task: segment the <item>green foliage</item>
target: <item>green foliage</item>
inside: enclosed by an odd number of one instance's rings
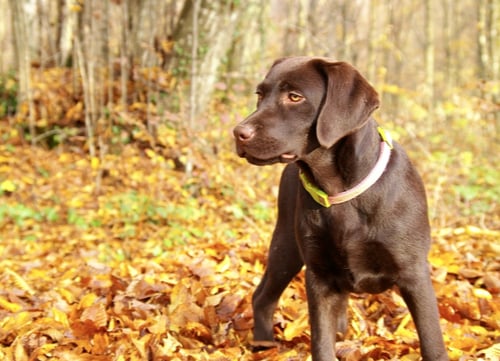
[[[0,119],[6,116],[15,114],[17,106],[17,100],[18,84],[15,78],[13,73],[9,73],[4,75],[0,74]]]
[[[200,209],[198,203],[194,201],[188,201],[185,205],[171,204],[164,204],[136,191],[133,191],[116,195],[110,198],[105,205],[102,213],[105,218],[111,213],[117,212],[116,216],[123,222],[130,225],[142,222],[148,222],[156,224],[165,224],[173,220],[179,219],[191,221],[195,221],[201,218],[204,214],[203,209]]]
[[[80,215],[80,213],[77,209],[71,208],[70,207],[67,211],[67,221],[69,225],[73,225],[80,229],[88,229],[91,223],[82,215]]]
[[[488,213],[500,198],[500,185],[498,181],[500,178],[500,171],[493,166],[479,165],[469,167],[464,179],[461,183],[452,185],[453,190],[462,204],[462,208],[465,216],[475,216]]]
[[[55,222],[59,220],[59,215],[58,210],[54,207],[46,207],[39,210],[20,204],[0,204],[0,225],[12,221],[19,227],[23,229],[31,227],[34,223],[41,222]]]
[[[274,210],[274,204],[270,205],[267,201],[258,201],[249,205],[242,201],[235,201],[234,203],[226,207],[226,210],[230,212],[232,216],[236,219],[249,219],[261,221],[266,222],[272,222],[275,213]]]

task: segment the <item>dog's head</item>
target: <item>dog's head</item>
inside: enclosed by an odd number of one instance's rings
[[[238,154],[254,164],[260,165],[278,162],[291,162],[300,159],[317,147],[330,148],[342,138],[356,131],[364,125],[372,113],[379,105],[378,94],[361,74],[352,66],[344,62],[337,62],[324,58],[302,57],[292,57],[278,60],[274,63],[263,81],[257,87],[257,109],[233,130]]]

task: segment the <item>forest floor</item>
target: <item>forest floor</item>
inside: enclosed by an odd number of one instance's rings
[[[47,360],[308,360],[310,337],[302,272],[298,275],[282,296],[275,318],[275,333],[279,342],[277,347],[257,352],[250,348],[252,323],[251,296],[265,269],[267,247],[274,223],[276,194],[281,166],[258,168],[247,164],[233,153],[229,132],[223,142],[218,131],[188,135],[165,129],[165,151],[157,151],[134,144],[124,145],[120,151],[93,158],[79,148],[59,147],[49,150],[25,144],[16,131],[4,124],[0,130],[3,141],[0,148],[0,359],[10,361]],[[441,169],[430,167],[421,169],[428,187],[433,225],[433,243],[430,255],[433,281],[439,303],[442,329],[451,360],[498,360],[500,356],[500,232],[498,210],[495,195],[480,204],[486,211],[471,213],[475,197],[455,199]],[[391,290],[378,295],[352,295],[349,304],[349,329],[345,341],[338,343],[338,356],[345,360],[419,360],[418,341],[413,323],[398,291]],[[484,190],[458,189],[466,197],[471,191],[486,193],[487,181]],[[168,152],[174,148],[180,151],[175,156]],[[461,202],[462,210],[453,202]],[[196,139],[194,147],[189,139]]]

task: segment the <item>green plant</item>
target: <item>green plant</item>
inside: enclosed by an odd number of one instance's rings
[[[15,114],[17,106],[17,100],[18,84],[15,78],[13,73],[9,73],[4,75],[0,75],[0,119],[6,116]]]
[[[53,207],[47,207],[37,210],[22,204],[0,204],[0,223],[14,222],[18,226],[24,229],[31,224],[45,221],[50,222],[55,222],[59,220],[59,213],[57,209]]]

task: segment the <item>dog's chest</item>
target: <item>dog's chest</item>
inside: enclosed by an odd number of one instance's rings
[[[387,241],[381,238],[376,229],[371,228],[369,224],[360,219],[354,212],[346,217],[339,219],[335,217],[324,218],[320,213],[307,215],[304,219],[298,229],[298,238],[305,265],[335,290],[340,291],[378,293],[392,286],[397,278],[398,268],[396,259]]]

